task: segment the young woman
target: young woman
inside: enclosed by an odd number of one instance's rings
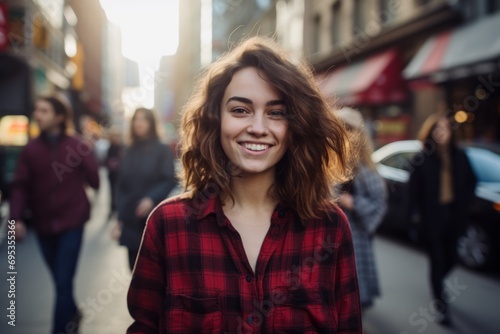
[[[345,124],[353,139],[354,146],[359,150],[360,159],[353,180],[344,185],[344,191],[338,201],[339,206],[343,209],[347,216],[352,230],[358,277],[361,305],[364,310],[371,306],[374,298],[380,295],[379,284],[372,241],[374,233],[382,221],[387,208],[387,192],[384,180],[378,173],[375,165],[371,157],[373,151],[371,139],[365,129],[362,115],[359,111],[345,107],[339,111],[338,116]]]
[[[475,189],[476,179],[466,155],[456,144],[450,121],[444,116],[432,115],[424,122],[418,138],[424,143],[421,155],[422,159],[415,167],[410,177],[410,203],[420,212],[424,242],[430,258],[430,274],[433,297],[440,302],[439,309],[442,313],[438,321],[444,325],[449,325],[451,322],[447,303],[449,300],[443,285],[444,279],[454,266],[456,262],[456,244],[458,237],[465,227],[467,211]]]
[[[118,236],[120,243],[128,248],[128,257],[130,269],[132,270],[136,259],[147,217],[155,206],[167,197],[169,193],[176,185],[173,153],[168,146],[160,142],[155,115],[151,109],[140,108],[135,111],[130,126],[131,144],[126,149],[119,168],[116,195],[116,201],[118,217]]]
[[[182,178],[189,192],[161,203],[149,217],[128,295],[128,306],[134,321],[127,333],[223,333],[317,332],[362,333],[356,270],[350,229],[342,211],[330,201],[331,183],[345,181],[349,175],[348,144],[345,130],[320,94],[307,67],[293,64],[279,46],[267,39],[255,37],[249,39],[211,65],[201,79],[183,114],[180,145],[184,170]]]

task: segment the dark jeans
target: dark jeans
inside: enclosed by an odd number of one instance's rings
[[[118,173],[114,172],[109,172],[108,175],[109,184],[110,188],[110,214],[114,213],[116,210],[116,185],[118,178]]]
[[[428,248],[431,268],[430,272],[433,297],[438,300],[442,301],[445,307],[447,299],[443,290],[443,283],[446,276],[454,267],[457,259],[456,252],[457,233],[454,229],[453,222],[453,214],[451,206],[441,206],[439,212],[440,223],[445,227],[444,232],[437,238],[429,239]]]
[[[50,270],[55,285],[56,295],[55,308],[53,318],[53,333],[59,334],[62,333],[71,333],[71,328],[75,326],[71,322],[73,317],[77,311],[77,307],[74,300],[73,291],[73,279],[75,274],[83,233],[83,226],[78,228],[66,231],[58,235],[52,236],[44,236],[38,235],[39,243],[45,260]]]

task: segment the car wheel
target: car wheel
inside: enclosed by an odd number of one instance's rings
[[[488,266],[493,252],[491,240],[488,233],[485,228],[477,224],[470,224],[467,228],[464,234],[458,238],[457,245],[457,254],[460,262],[467,267],[474,269],[483,269]]]

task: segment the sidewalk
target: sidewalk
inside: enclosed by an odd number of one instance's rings
[[[109,188],[105,172],[101,171],[101,187],[99,192],[92,194],[93,207],[90,221],[86,224],[84,238],[75,280],[75,297],[80,308],[84,314],[80,327],[80,334],[111,334],[124,333],[132,320],[127,310],[126,297],[131,276],[128,266],[126,249],[117,245],[115,241],[110,238],[110,231],[113,222],[107,223],[107,219],[109,203]],[[54,297],[54,287],[40,252],[34,232],[30,231],[24,241],[16,244],[16,327],[8,326],[7,309],[9,300],[7,296],[9,288],[5,277],[0,282],[0,309],[5,313],[1,316],[0,333],[45,334],[50,332]],[[4,241],[0,246],[0,260],[2,270],[7,278],[7,245]]]

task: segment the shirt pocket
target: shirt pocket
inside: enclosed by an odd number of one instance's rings
[[[170,291],[166,293],[165,314],[165,324],[166,332],[171,333],[198,333],[202,334],[215,333],[222,333],[222,310],[220,293],[216,292],[190,293],[174,293]]]
[[[275,314],[274,329],[274,333],[335,333],[336,322],[331,288],[327,288],[318,283],[312,283],[308,282],[295,286],[279,286],[273,289]]]

